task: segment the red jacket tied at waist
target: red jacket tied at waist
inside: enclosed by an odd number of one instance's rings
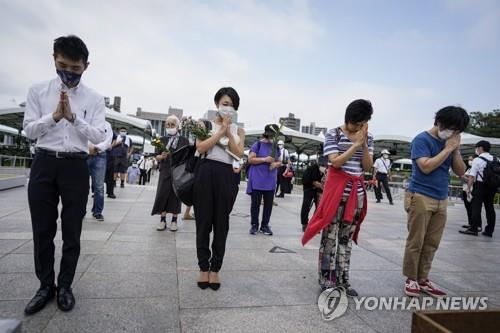
[[[357,195],[358,184],[362,184],[364,195],[364,201],[362,211],[353,236],[353,240],[357,245],[357,238],[360,228],[360,226],[366,215],[367,209],[367,202],[366,191],[364,183],[364,176],[353,176],[339,169],[330,167],[328,171],[328,176],[327,180],[321,201],[316,211],[309,222],[307,228],[302,237],[302,244],[305,245],[311,239],[321,230],[328,226],[336,215],[346,187],[348,182],[352,180],[352,189],[345,205],[343,220],[348,223],[353,223],[356,210],[358,206],[358,193]]]

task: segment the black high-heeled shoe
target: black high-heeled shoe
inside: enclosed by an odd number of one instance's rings
[[[210,285],[211,284],[207,281],[198,281],[197,284],[199,288],[203,289],[203,290],[208,288]]]
[[[219,289],[221,285],[220,282],[218,283],[209,283],[209,287],[213,290],[215,291]]]
[[[219,289],[221,285],[221,283],[219,282],[209,282],[209,285],[210,289],[214,290],[215,291]]]
[[[209,282],[208,280],[206,281],[198,281],[197,284],[200,289],[207,289],[209,286]]]

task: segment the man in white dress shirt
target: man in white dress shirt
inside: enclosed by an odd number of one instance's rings
[[[104,181],[107,163],[107,150],[111,149],[113,134],[111,124],[106,121],[105,123],[104,130],[106,134],[106,139],[102,142],[96,145],[89,142],[89,152],[88,165],[92,183],[92,189],[94,196],[94,201],[92,209],[92,216],[98,221],[104,221],[104,218],[102,214],[104,207]]]
[[[81,38],[71,35],[55,39],[53,56],[58,77],[49,81],[33,85],[28,92],[23,126],[27,137],[33,140],[37,140],[35,157],[31,168],[28,189],[28,197],[33,233],[35,271],[41,287],[25,309],[26,314],[38,313],[57,293],[57,306],[63,311],[69,311],[74,307],[75,301],[71,288],[80,253],[80,237],[82,229],[82,221],[85,216],[89,190],[89,172],[87,164],[88,150],[88,142],[99,144],[105,140],[104,124],[105,118],[104,98],[80,82],[81,76],[88,66],[88,50]],[[61,264],[56,287],[55,283],[54,260],[55,245],[53,241],[57,231],[58,207],[59,199],[62,203],[61,218],[61,227],[63,243]]]
[[[383,198],[382,191],[381,187],[383,186],[388,199],[391,205],[393,205],[393,201],[388,181],[389,173],[390,175],[391,162],[389,158],[390,153],[386,148],[381,152],[382,156],[378,158],[375,162],[373,166],[375,171],[375,178],[377,182],[377,185],[375,189],[375,193],[377,201],[375,202],[379,203]]]
[[[482,223],[481,212],[484,203],[487,221],[487,225],[482,233],[483,236],[492,237],[495,225],[496,215],[494,207],[494,197],[497,192],[497,188],[488,183],[484,171],[488,162],[492,162],[496,158],[490,154],[491,145],[489,141],[482,140],[477,143],[475,152],[478,157],[474,158],[472,165],[467,175],[468,179],[467,184],[467,196],[472,195],[471,208],[471,226],[466,230],[458,231],[461,233],[476,236],[478,236],[478,232],[482,229]]]

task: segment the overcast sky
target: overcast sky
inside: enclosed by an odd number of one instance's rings
[[[122,96],[122,112],[134,114],[138,106],[150,112],[166,112],[169,106],[185,109],[185,114],[201,117],[206,110],[213,107],[213,95],[221,86],[233,86],[241,94],[240,119],[249,128],[259,127],[291,112],[302,119],[302,126],[314,120],[317,125],[331,128],[342,123],[346,105],[355,98],[369,98],[375,107],[370,127],[374,134],[401,134],[410,136],[431,126],[435,111],[446,105],[461,105],[469,111],[489,111],[500,106],[500,1],[493,0],[337,1],[196,1],[192,0],[124,1],[0,0],[0,107],[9,107],[24,101],[29,85],[56,77],[52,56],[52,41],[61,35],[76,34],[84,40],[90,52],[90,65],[82,80],[104,96]]]

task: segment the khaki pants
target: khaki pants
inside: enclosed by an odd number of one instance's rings
[[[408,214],[408,235],[406,243],[403,264],[403,274],[410,279],[421,280],[427,279],[435,252],[438,248],[444,229],[447,217],[447,200],[437,200],[418,193],[406,192],[405,197],[405,209]]]

